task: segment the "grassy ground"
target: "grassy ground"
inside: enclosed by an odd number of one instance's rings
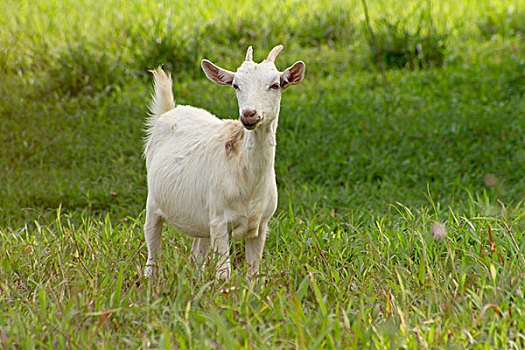
[[[525,1],[402,2],[388,1],[368,3],[384,75],[374,60],[360,1],[250,2],[246,1],[220,2],[76,2],[43,0],[0,3],[0,71],[0,347],[7,348],[254,348],[525,348],[525,239]],[[203,56],[226,68],[235,69],[252,43],[258,61],[278,42],[286,46],[277,63],[281,69],[302,58],[308,66],[305,82],[285,92],[281,113],[276,168],[280,196],[278,210],[271,224],[259,280],[246,282],[242,241],[232,245],[236,267],[231,284],[215,283],[212,267],[198,277],[188,263],[190,240],[168,228],[163,237],[162,273],[159,280],[149,281],[140,278],[147,254],[141,230],[146,193],[145,170],[141,157],[144,119],[151,89],[146,70],[162,63],[174,74],[176,102],[204,107],[221,116],[237,114],[233,91],[212,85],[198,69]]]

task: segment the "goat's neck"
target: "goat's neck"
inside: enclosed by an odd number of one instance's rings
[[[245,134],[246,139],[244,151],[248,157],[252,172],[259,174],[269,168],[273,168],[274,164],[276,140],[276,132],[278,120],[277,116],[269,125],[258,128],[252,131],[245,131],[246,135]]]

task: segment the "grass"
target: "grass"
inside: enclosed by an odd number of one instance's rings
[[[524,286],[525,180],[525,73],[522,1],[404,2],[389,1],[368,3],[373,28],[386,61],[390,52],[407,54],[407,63],[389,66],[385,73],[387,85],[371,59],[370,42],[359,1],[259,2],[133,2],[120,1],[79,3],[42,0],[1,5],[0,90],[0,348],[521,348],[525,347]],[[307,64],[306,80],[283,97],[278,137],[276,169],[280,197],[278,210],[271,224],[260,277],[251,284],[245,278],[243,242],[232,243],[235,267],[231,285],[214,281],[213,263],[199,276],[188,263],[191,240],[167,227],[163,236],[162,274],[157,281],[140,277],[147,256],[142,231],[146,187],[144,162],[141,158],[144,120],[151,87],[145,70],[162,63],[174,74],[176,101],[204,107],[221,116],[237,114],[233,92],[206,82],[198,67],[203,56],[230,70],[240,63],[247,45],[253,44],[257,61],[277,42],[286,46],[277,63],[281,69],[302,58]],[[427,53],[438,62],[422,61]],[[419,43],[424,55],[413,55]]]
[[[109,217],[98,220],[83,214],[77,219],[58,211],[55,220],[47,225],[2,231],[2,240],[10,249],[3,249],[2,284],[2,312],[10,322],[2,327],[3,345],[7,348],[17,345],[24,347],[124,347],[186,347],[197,348],[222,346],[235,348],[249,346],[277,348],[302,347],[436,347],[459,348],[487,343],[495,347],[522,347],[523,339],[523,256],[518,253],[524,246],[514,246],[512,239],[515,233],[523,232],[523,207],[490,209],[489,198],[472,198],[470,212],[462,216],[448,208],[422,209],[415,212],[400,204],[393,205],[391,214],[374,217],[331,217],[320,214],[305,217],[297,213],[280,214],[272,226],[272,238],[268,242],[262,274],[254,285],[245,281],[240,243],[234,247],[236,266],[231,284],[227,286],[213,282],[214,271],[210,268],[198,277],[189,265],[188,239],[171,231],[165,235],[162,278],[153,282],[141,278],[145,248],[140,236],[141,218],[114,225]],[[447,226],[448,236],[443,239],[433,238],[429,226],[437,219]],[[486,210],[498,212],[493,216],[476,216]]]

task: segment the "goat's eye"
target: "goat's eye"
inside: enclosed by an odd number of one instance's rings
[[[239,88],[239,86],[238,85],[234,83],[233,85],[232,85],[234,89],[238,90]]]
[[[276,90],[280,88],[280,84],[276,82],[277,83],[272,83],[274,84],[270,85],[269,89],[274,90]]]

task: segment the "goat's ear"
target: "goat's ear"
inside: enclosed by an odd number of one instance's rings
[[[298,61],[290,67],[285,70],[285,71],[281,73],[281,87],[284,88],[288,87],[290,85],[295,85],[299,83],[303,80],[305,71],[305,65],[303,61]]]
[[[234,73],[219,67],[207,60],[202,60],[201,65],[202,68],[207,77],[213,82],[220,85],[232,85],[233,80],[235,75]]]

